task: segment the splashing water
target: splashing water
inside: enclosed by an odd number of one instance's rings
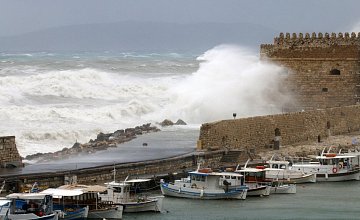
[[[43,54],[37,59],[36,54],[19,59],[18,56],[8,55],[1,57],[0,84],[0,118],[1,122],[0,135],[15,135],[20,153],[26,155],[31,153],[56,151],[72,145],[75,141],[86,142],[100,132],[109,132],[150,122],[158,122],[167,118],[175,121],[180,118],[189,123],[191,128],[201,123],[230,118],[235,111],[239,116],[249,116],[276,113],[291,98],[281,93],[281,88],[283,69],[273,64],[259,61],[258,57],[237,46],[223,45],[210,50],[197,58],[178,55],[160,56],[160,54],[117,57],[112,56],[84,57],[80,55],[60,56],[53,54],[45,59]]]

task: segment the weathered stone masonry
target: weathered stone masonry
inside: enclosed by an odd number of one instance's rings
[[[201,126],[198,148],[211,150],[218,149],[242,149],[240,150],[252,149],[272,145],[275,138],[275,131],[277,128],[281,138],[281,143],[285,145],[292,144],[309,140],[316,141],[319,135],[323,137],[330,135],[337,135],[347,133],[353,131],[359,131],[360,127],[360,105],[355,105],[351,106],[339,107],[303,112],[297,112],[284,114],[263,116],[220,121],[212,123],[206,123]]]
[[[297,107],[303,109],[314,109],[352,105],[359,103],[360,99],[360,34],[351,33],[327,34],[317,33],[309,34],[285,34],[281,33],[278,37],[275,38],[273,44],[263,44],[260,48],[260,57],[264,60],[269,60],[287,68],[288,72],[284,76],[283,89],[292,94],[296,102],[283,107]]]
[[[0,167],[17,167],[22,165],[22,161],[20,156],[16,147],[15,138],[15,136],[7,136],[3,137],[0,137]]]

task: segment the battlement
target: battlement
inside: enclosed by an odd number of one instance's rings
[[[294,47],[328,47],[334,45],[353,45],[360,46],[360,31],[357,35],[354,31],[351,34],[347,32],[343,33],[330,33],[332,34],[327,33],[323,34],[324,33],[318,33],[313,32],[312,34],[308,33],[291,33],[293,34],[287,33],[285,34],[280,32],[279,36],[274,38],[274,45],[261,45],[262,48],[271,47],[285,48]]]

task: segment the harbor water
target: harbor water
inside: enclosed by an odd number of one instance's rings
[[[297,194],[275,194],[268,197],[249,197],[245,200],[196,200],[167,197],[164,198],[164,212],[160,214],[156,213],[141,213],[131,214],[125,213],[123,218],[126,220],[134,219],[139,220],[148,220],[153,219],[159,220],[163,219],[169,220],[186,219],[227,220],[240,219],[244,220],[265,219],[270,220],[287,219],[313,219],[317,220],[324,219],[330,220],[347,219],[359,219],[360,181],[349,181],[347,182],[327,182],[319,183],[297,184]]]

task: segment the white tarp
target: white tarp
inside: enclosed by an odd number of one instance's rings
[[[50,188],[41,192],[41,193],[50,194],[55,198],[60,198],[68,196],[77,196],[83,194],[83,192],[82,190],[74,189],[75,190],[62,189]]]

